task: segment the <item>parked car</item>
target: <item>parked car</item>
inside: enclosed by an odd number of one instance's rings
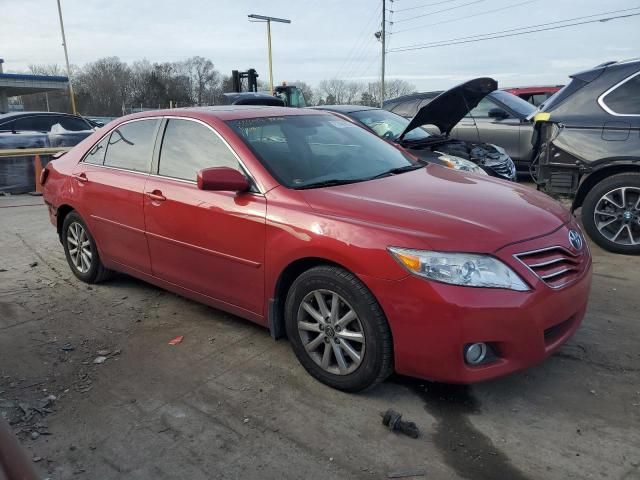
[[[531,141],[533,133],[533,124],[529,117],[536,109],[533,105],[510,93],[499,90],[495,90],[488,94],[473,108],[466,112],[462,119],[451,129],[451,136],[457,139],[468,142],[478,142],[494,144],[503,147],[514,162],[519,172],[528,173],[530,167],[532,155],[532,148]],[[413,94],[384,102],[384,108],[407,118],[413,118],[419,110],[443,92],[428,92]]]
[[[233,92],[231,93],[224,93],[223,96],[224,103],[228,105],[252,105],[275,106],[285,106],[285,102],[281,98],[262,92]]]
[[[571,76],[571,82],[541,106],[536,118],[536,179],[541,189],[553,195],[567,195],[573,199],[573,209],[582,208],[581,216],[586,232],[601,247],[612,252],[635,254],[640,253],[640,60],[620,62],[610,62]]]
[[[92,126],[81,117],[62,113],[44,112],[17,112],[0,115],[0,150],[9,149],[60,147],[72,147],[94,132]],[[0,162],[0,192],[21,193],[33,191],[35,183],[35,175],[32,156],[3,158]],[[41,157],[42,162],[46,162],[47,157]]]
[[[286,333],[301,364],[317,379],[340,390],[357,391],[384,380],[392,371],[438,381],[468,383],[493,378],[531,366],[549,356],[576,331],[585,313],[591,281],[591,258],[579,228],[569,211],[545,194],[517,184],[419,162],[413,156],[353,123],[316,110],[275,107],[228,106],[146,112],[121,118],[48,165],[42,176],[44,198],[73,274],[89,284],[105,280],[114,269],[269,327],[274,338]]]
[[[323,105],[316,108],[329,111],[355,121],[371,130],[384,139],[402,146],[421,159],[456,169],[474,172],[483,172],[496,177],[512,181],[516,181],[516,171],[514,163],[502,148],[495,145],[460,141],[449,137],[449,133],[453,126],[490,91],[495,90],[497,84],[493,79],[480,78],[465,83],[441,95],[437,99],[422,107],[411,122],[405,118],[392,112],[373,107],[350,105]],[[420,127],[428,125],[436,125],[441,133],[436,135]],[[460,102],[459,106],[452,106],[456,102]]]
[[[563,85],[556,85],[552,86],[536,86],[518,87],[504,88],[502,90],[517,96],[537,107],[549,98],[563,87]]]

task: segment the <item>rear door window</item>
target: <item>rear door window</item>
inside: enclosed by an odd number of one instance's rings
[[[607,94],[602,99],[602,101],[614,115],[640,115],[640,74],[637,74]]]
[[[240,170],[239,162],[228,146],[222,141],[220,137],[209,128],[197,122],[188,120],[170,119],[166,128],[160,153],[158,174],[163,176],[192,181],[196,180],[198,171],[205,168],[216,167],[229,167]]]
[[[71,116],[60,116],[55,119],[55,123],[60,124],[65,130],[70,131],[83,131],[92,129],[90,125],[83,119]]]
[[[157,130],[160,123],[160,119],[137,120],[117,127],[110,135],[104,162],[105,166],[120,168],[140,172],[149,172]]]
[[[14,125],[14,129],[17,131],[27,131],[50,132],[52,127],[56,122],[57,117],[45,115],[37,115],[33,116],[23,117],[15,120]]]

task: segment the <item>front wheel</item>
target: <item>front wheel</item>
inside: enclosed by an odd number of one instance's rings
[[[616,253],[636,254],[640,253],[640,173],[622,173],[606,178],[595,185],[588,193],[583,203],[582,210],[582,219],[585,229],[594,242],[606,250]]]
[[[393,371],[391,333],[384,315],[376,300],[364,284],[354,275],[340,268],[332,266],[319,266],[306,271],[295,280],[288,294],[285,306],[285,319],[288,337],[299,361],[310,374],[320,381],[334,388],[351,392],[361,391],[382,381]]]
[[[62,241],[67,261],[72,271],[76,277],[85,282],[90,284],[97,283],[106,279],[110,276],[111,271],[105,268],[100,259],[94,239],[81,216],[76,212],[72,210],[64,219],[62,230]]]

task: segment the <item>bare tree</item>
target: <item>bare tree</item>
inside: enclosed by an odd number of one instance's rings
[[[184,73],[189,79],[191,85],[192,97],[193,102],[198,105],[209,104],[213,104],[216,98],[220,93],[222,88],[220,75],[211,60],[199,56],[195,56],[188,59],[181,64]]]
[[[108,115],[122,115],[122,105],[127,101],[131,77],[131,70],[127,64],[123,62],[117,57],[106,57],[86,65],[73,79],[76,84],[75,89],[78,93],[78,102],[79,110],[84,113]]]

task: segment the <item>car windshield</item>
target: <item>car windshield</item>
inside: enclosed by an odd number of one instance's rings
[[[401,135],[410,122],[409,120],[401,116],[383,109],[373,109],[371,110],[356,111],[349,114],[352,117],[367,126],[379,136],[386,139],[395,140]],[[416,128],[407,133],[403,139],[413,141],[422,140],[432,136],[421,128]]]
[[[350,122],[328,114],[320,115],[296,115],[235,120],[226,122],[238,134],[278,182],[289,188],[309,188],[359,182],[408,170],[422,167],[416,161],[393,146],[364,129]]]
[[[510,109],[517,113],[523,117],[526,117],[536,111],[536,107],[530,103],[513,94],[499,90],[495,90],[490,95]]]

